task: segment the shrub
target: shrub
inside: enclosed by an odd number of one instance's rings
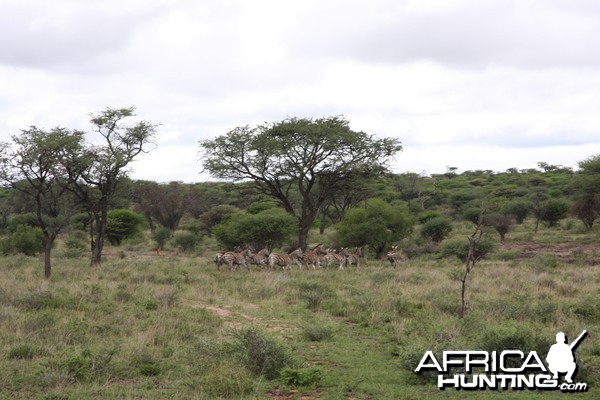
[[[390,205],[381,199],[375,198],[371,198],[365,203],[355,207],[348,211],[342,220],[336,226],[342,246],[346,246],[351,247],[368,245],[373,254],[377,257],[381,256],[390,243],[396,242],[409,235],[412,229],[414,222],[406,204],[394,205]]]
[[[157,246],[159,249],[163,249],[167,241],[171,238],[172,234],[172,232],[167,228],[162,227],[155,229],[153,233],[152,234],[152,239],[156,242]]]
[[[31,213],[26,213],[24,214],[18,214],[11,217],[8,222],[8,230],[11,234],[15,232],[19,226],[24,225],[34,228],[39,227],[39,223],[37,218],[35,214]]]
[[[321,369],[317,367],[299,368],[291,368],[287,367],[281,370],[281,378],[284,383],[291,386],[318,386],[321,382],[322,376],[323,374]]]
[[[243,365],[256,375],[261,375],[269,379],[273,379],[278,378],[282,369],[288,366],[293,366],[295,362],[283,346],[267,336],[255,328],[245,328],[238,331],[234,332],[234,348]]]
[[[291,239],[291,237],[297,233],[297,219],[278,207],[262,211],[255,214],[251,214],[244,212],[239,212],[232,215],[224,222],[214,227],[213,232],[221,244],[227,248],[232,248],[249,244],[257,248],[261,248],[266,245],[273,247],[280,247]]]
[[[32,227],[28,225],[18,225],[10,237],[10,248],[15,252],[22,253],[31,256],[44,252],[44,237],[41,229],[37,227]]]
[[[301,333],[301,337],[306,341],[314,342],[318,342],[330,339],[334,336],[334,330],[331,326],[327,325],[319,324],[306,324],[302,329]]]
[[[123,240],[133,237],[142,231],[146,223],[144,216],[129,210],[121,209],[113,210],[108,212],[108,218],[106,230],[106,236],[110,243],[114,245],[120,245]]]
[[[501,210],[502,214],[511,215],[515,216],[516,224],[522,224],[526,218],[529,213],[530,209],[530,205],[528,202],[521,200],[514,200],[503,205]]]
[[[435,242],[438,243],[445,239],[452,230],[452,224],[450,219],[446,217],[436,217],[429,220],[422,225],[421,231],[421,235],[426,238],[430,239]]]
[[[553,200],[549,200],[545,205],[543,213],[541,216],[541,220],[547,223],[550,227],[554,227],[559,221],[567,216],[570,208],[570,204],[566,200],[560,199],[555,199]]]
[[[79,257],[86,248],[88,244],[86,239],[88,238],[85,233],[81,231],[75,231],[64,238],[64,242],[65,250],[64,255],[69,258],[75,258]]]
[[[196,249],[196,247],[201,240],[201,237],[191,232],[182,231],[176,233],[173,238],[172,242],[174,246],[185,252],[192,251]]]
[[[468,240],[462,239],[454,239],[443,242],[441,248],[441,256],[446,257],[455,256],[461,260],[466,261],[469,249],[469,244]],[[486,237],[482,237],[479,241],[475,249],[475,258],[483,258],[494,249],[494,243]]]

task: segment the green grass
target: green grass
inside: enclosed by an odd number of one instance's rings
[[[264,399],[268,393],[296,393],[292,398],[300,398],[301,394],[323,399],[349,399],[496,398],[499,392],[440,392],[428,377],[416,376],[412,371],[426,350],[461,349],[499,349],[506,345],[526,346],[544,353],[559,329],[573,336],[585,328],[591,334],[576,352],[580,368],[577,377],[591,385],[591,391],[574,397],[594,398],[600,385],[600,354],[597,336],[600,331],[600,265],[563,264],[560,260],[493,259],[476,264],[469,286],[469,315],[459,320],[460,285],[453,277],[463,267],[459,261],[414,259],[393,270],[387,263],[370,260],[362,270],[244,271],[217,271],[208,252],[205,257],[182,256],[164,257],[108,257],[100,268],[90,268],[87,259],[55,258],[52,279],[44,280],[41,260],[29,257],[4,257],[0,261],[0,398],[13,399],[219,399]],[[563,394],[541,392],[503,392],[507,398],[562,398]]]

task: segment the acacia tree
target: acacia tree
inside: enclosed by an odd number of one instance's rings
[[[143,213],[150,225],[152,231],[154,231],[154,221],[172,231],[176,231],[186,210],[188,188],[177,182],[172,182],[167,185],[163,185],[153,182],[144,183],[136,190],[137,204],[136,208],[139,212]]]
[[[575,174],[571,183],[570,187],[574,194],[573,214],[583,222],[586,229],[591,230],[596,219],[600,218],[600,154],[598,154],[578,163],[580,170]]]
[[[81,151],[72,153],[68,164],[71,175],[80,177],[75,182],[73,191],[77,195],[89,217],[88,223],[90,236],[92,254],[91,261],[92,266],[100,265],[106,234],[109,202],[116,192],[118,185],[127,174],[127,167],[141,152],[146,152],[151,144],[158,125],[147,121],[142,121],[132,124],[127,124],[124,120],[135,116],[133,107],[114,109],[109,107],[98,114],[92,115],[91,122],[94,131],[104,139],[104,145],[87,145]]]
[[[60,232],[68,223],[70,218],[76,211],[69,192],[68,187],[77,176],[68,174],[63,162],[66,154],[78,152],[82,145],[83,133],[78,131],[72,131],[57,127],[47,132],[32,125],[28,130],[22,130],[21,134],[12,136],[13,146],[7,143],[3,144],[0,159],[0,175],[2,179],[28,198],[33,200],[37,222],[42,231],[44,239],[44,273],[46,278],[51,277],[51,252],[54,241]]]
[[[238,127],[212,140],[201,141],[200,145],[204,150],[203,161],[204,169],[217,178],[236,181],[251,180],[258,191],[276,199],[287,212],[297,217],[299,222],[298,241],[301,248],[306,250],[308,231],[323,205],[343,187],[349,178],[358,172],[367,175],[381,174],[392,157],[402,149],[399,140],[394,138],[377,139],[363,132],[357,132],[350,129],[349,122],[342,117],[331,117],[316,119],[289,118],[279,122],[251,127]]]

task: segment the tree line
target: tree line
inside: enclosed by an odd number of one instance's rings
[[[459,172],[450,166],[446,173],[427,176],[414,173],[392,173],[388,167],[402,149],[399,139],[378,137],[350,129],[349,121],[340,116],[316,119],[289,118],[283,121],[251,127],[239,127],[213,139],[199,142],[204,169],[221,181],[190,184],[129,180],[127,167],[136,156],[151,149],[158,124],[146,121],[135,121],[135,108],[108,109],[92,116],[90,133],[58,127],[46,130],[31,126],[0,146],[0,177],[6,186],[0,193],[0,228],[6,229],[28,213],[43,237],[45,276],[51,276],[51,246],[60,233],[76,224],[86,229],[89,239],[92,265],[100,265],[105,239],[117,245],[133,226],[148,226],[159,248],[184,225],[190,242],[201,236],[214,236],[222,247],[231,249],[237,246],[307,248],[311,229],[323,232],[333,230],[335,243],[341,246],[364,246],[377,258],[404,240],[404,250],[408,253],[427,252],[427,246],[443,241],[451,231],[453,220],[476,221],[485,207],[484,223],[495,230],[502,241],[515,224],[533,217],[536,230],[542,223],[552,227],[569,214],[580,219],[585,229],[591,230],[600,213],[600,154],[581,161],[577,171],[540,162],[537,169],[523,170]],[[414,231],[416,225],[420,236],[408,241]]]

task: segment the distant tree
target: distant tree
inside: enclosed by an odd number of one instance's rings
[[[154,228],[154,222],[173,231],[177,230],[180,222],[186,210],[187,202],[187,195],[188,187],[178,182],[172,182],[168,184],[160,184],[153,182],[145,182],[138,186],[135,191],[135,195],[137,202],[135,209],[143,214],[146,218],[152,231]]]
[[[220,205],[212,208],[200,216],[200,219],[202,227],[202,231],[206,233],[210,236],[212,235],[214,226],[215,226],[221,223],[234,213],[240,211],[238,208],[230,205]]]
[[[570,206],[569,202],[563,199],[551,199],[546,202],[544,206],[544,212],[541,219],[545,222],[551,227],[553,227],[562,219],[567,217]]]
[[[44,274],[47,279],[51,276],[51,254],[53,243],[60,232],[68,223],[70,218],[76,211],[72,199],[68,190],[69,186],[79,175],[68,175],[63,163],[66,154],[79,151],[82,145],[83,133],[76,131],[72,131],[62,128],[57,128],[47,131],[32,126],[28,129],[22,130],[21,134],[12,136],[12,146],[7,143],[2,144],[0,151],[0,178],[18,191],[33,204],[33,210],[44,239]]]
[[[500,240],[504,241],[506,235],[514,224],[515,222],[515,217],[512,215],[500,213],[493,213],[484,217],[484,221],[485,225],[491,226],[497,231],[500,236]]]
[[[363,246],[368,245],[376,257],[380,257],[388,248],[392,243],[396,242],[405,237],[410,233],[414,224],[414,220],[406,205],[391,205],[380,199],[373,198],[352,208],[336,226],[342,246]]]
[[[250,180],[259,192],[275,198],[288,213],[298,218],[298,241],[301,248],[306,249],[309,229],[321,209],[348,181],[348,177],[357,173],[373,176],[381,175],[390,159],[403,148],[396,138],[377,139],[371,135],[351,130],[348,121],[340,117],[315,119],[304,119],[290,118],[280,122],[254,127],[238,127],[224,135],[200,143],[204,150],[203,163],[206,170],[216,177],[235,181]],[[299,198],[298,202],[294,201],[295,197]]]
[[[573,193],[574,201],[572,211],[573,214],[582,221],[587,230],[591,230],[595,221],[600,217],[600,154],[598,154],[578,163],[580,170],[574,175],[570,185],[570,188]]]
[[[530,196],[530,203],[531,211],[535,219],[535,225],[534,232],[537,233],[539,226],[539,224],[542,220],[546,211],[546,208],[548,196],[544,188],[542,187],[536,187],[532,192]]]
[[[507,215],[513,215],[517,224],[522,224],[526,218],[529,213],[530,209],[530,205],[527,201],[523,200],[514,200],[504,204],[501,208],[501,213]]]
[[[126,124],[124,120],[135,116],[133,107],[114,109],[110,107],[91,117],[92,129],[102,137],[104,145],[87,145],[80,151],[71,153],[67,164],[72,175],[79,176],[73,191],[83,205],[89,216],[89,228],[92,252],[91,265],[96,266],[101,265],[102,253],[106,237],[109,204],[117,191],[119,185],[128,172],[127,167],[139,154],[148,150],[156,131],[158,125],[147,121],[142,121],[132,124]]]

